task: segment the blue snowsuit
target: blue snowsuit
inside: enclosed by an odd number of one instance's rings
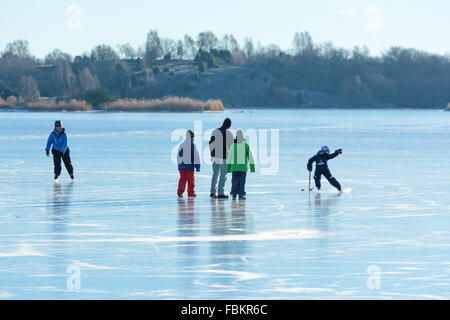
[[[338,150],[332,154],[328,154],[323,151],[319,151],[317,154],[308,161],[307,168],[310,172],[312,169],[312,164],[316,161],[316,170],[314,176],[315,184],[317,189],[321,190],[321,176],[323,175],[329,182],[329,183],[340,191],[341,191],[341,186],[339,182],[333,177],[329,169],[327,164],[328,160],[335,159],[339,154]]]

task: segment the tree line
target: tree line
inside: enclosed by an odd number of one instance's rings
[[[19,40],[9,43],[0,55],[0,96],[4,99],[13,96],[31,100],[41,97],[91,98],[100,103],[105,99],[139,97],[140,92],[146,92],[147,96],[158,98],[169,92],[188,97],[190,88],[207,69],[234,66],[264,71],[271,75],[269,91],[281,88],[303,92],[317,91],[336,97],[340,105],[353,106],[437,107],[446,105],[450,100],[450,55],[438,55],[410,48],[392,47],[377,56],[371,55],[367,47],[355,47],[351,50],[333,46],[331,42],[316,44],[308,32],[295,33],[291,48],[284,50],[273,44],[265,46],[256,43],[248,37],[241,45],[233,35],[225,35],[220,39],[210,31],[200,33],[195,39],[187,35],[181,40],[161,38],[156,30],[150,30],[144,44],[137,48],[127,43],[116,46],[98,45],[89,52],[74,57],[56,48],[42,59],[32,56],[27,40]],[[198,70],[189,81],[179,84],[169,66],[175,61],[195,65]],[[157,85],[157,75],[165,72],[170,76],[167,86],[172,86],[171,90],[161,90]],[[298,104],[303,105],[305,99],[299,95]],[[277,100],[273,99],[269,102],[276,104]]]

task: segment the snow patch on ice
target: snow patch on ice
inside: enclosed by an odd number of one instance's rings
[[[418,208],[418,206],[414,204],[396,204],[393,206],[395,209],[402,210],[413,210]]]
[[[104,226],[97,224],[81,224],[71,223],[73,224],[69,224],[69,226],[76,227],[92,227],[103,228]]]
[[[79,171],[80,173],[87,174],[91,174],[112,175],[129,175],[148,176],[179,176],[179,174],[177,173],[172,173],[156,172],[136,171]]]
[[[31,245],[27,244],[21,244],[17,249],[11,252],[0,252],[0,257],[17,257],[36,256],[49,256],[46,254],[38,251],[34,249]]]
[[[398,267],[399,270],[423,270],[426,268],[416,267]]]
[[[436,216],[436,214],[434,214],[430,213],[431,214],[412,214],[396,215],[382,216],[379,218],[404,218],[419,217],[432,216]]]
[[[168,289],[170,290],[158,290],[143,292],[139,292],[131,293],[130,296],[136,296],[155,297],[164,297],[175,296],[177,295],[176,291],[172,290]]]
[[[268,275],[264,274],[255,273],[242,271],[226,270],[207,269],[209,270],[203,270],[193,271],[191,272],[202,273],[207,273],[222,274],[229,275],[233,276],[237,278],[237,281],[246,281],[251,280],[268,277]]]
[[[14,295],[8,292],[3,291],[1,292],[0,293],[0,299],[8,299],[13,297]]]
[[[300,229],[298,230],[279,230],[263,232],[252,234],[205,236],[179,237],[158,237],[160,236],[140,238],[135,237],[115,238],[103,238],[97,239],[93,238],[89,239],[72,239],[71,242],[107,243],[124,242],[149,243],[153,244],[157,243],[178,242],[209,242],[232,241],[259,241],[282,240],[305,239],[314,239],[322,237],[321,233],[315,230],[308,230]],[[89,233],[72,233],[71,236],[98,236],[101,234]],[[106,236],[108,234],[102,234],[102,236]]]
[[[384,292],[379,293],[383,295],[394,296],[401,296],[406,298],[425,299],[445,300],[447,299],[444,297],[434,295],[424,294],[416,294],[402,293]]]
[[[117,269],[113,267],[103,266],[96,265],[82,262],[78,261],[72,261],[73,264],[79,266],[80,268],[96,270],[114,270]]]
[[[335,293],[335,290],[334,290],[327,288],[304,288],[298,287],[290,288],[286,288],[276,287],[278,288],[274,288],[273,291],[283,293],[321,293],[326,292]]]

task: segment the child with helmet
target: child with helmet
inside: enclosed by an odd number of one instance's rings
[[[328,180],[330,184],[336,188],[342,193],[342,189],[340,183],[333,177],[328,167],[327,161],[336,158],[338,155],[343,153],[343,150],[341,149],[336,150],[333,154],[330,154],[330,148],[327,146],[323,146],[319,152],[308,161],[307,168],[308,172],[312,172],[312,165],[315,161],[316,165],[316,168],[314,176],[315,184],[318,190],[321,191],[321,176],[323,175]]]

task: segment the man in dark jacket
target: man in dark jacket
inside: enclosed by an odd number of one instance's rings
[[[48,158],[50,153],[50,149],[52,146],[52,150],[54,164],[54,168],[55,180],[58,180],[62,170],[61,165],[61,160],[63,160],[65,166],[72,180],[74,180],[74,170],[71,161],[70,156],[70,152],[67,141],[67,137],[65,133],[65,130],[62,126],[62,122],[58,120],[55,123],[55,128],[53,132],[48,137],[47,144],[45,151]]]
[[[211,137],[209,144],[213,165],[213,173],[211,185],[210,196],[213,199],[217,198],[222,199],[228,199],[228,197],[225,193],[224,188],[227,177],[227,168],[226,161],[229,149],[234,142],[233,134],[229,130],[232,123],[228,117],[221,127],[213,131]],[[218,191],[218,195],[216,195],[216,191]]]
[[[308,172],[312,172],[312,164],[316,161],[316,170],[314,176],[315,184],[318,190],[321,190],[321,176],[324,175],[331,185],[338,189],[339,191],[343,191],[342,190],[340,183],[332,176],[330,171],[328,167],[327,161],[336,158],[338,155],[343,153],[343,150],[341,149],[336,150],[334,154],[330,154],[330,150],[328,146],[324,146],[317,154],[308,161],[307,168]]]

